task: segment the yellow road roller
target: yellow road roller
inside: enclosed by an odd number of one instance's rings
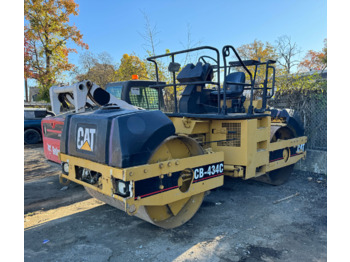
[[[83,185],[90,195],[106,203],[160,227],[168,229],[178,227],[190,220],[200,207],[207,192],[224,184],[224,175],[246,179],[254,179],[275,185],[279,185],[287,181],[295,163],[306,156],[304,148],[308,138],[303,135],[303,125],[291,111],[272,109],[267,106],[267,100],[274,95],[275,85],[275,61],[242,60],[233,46],[227,45],[220,51],[212,46],[204,46],[147,58],[155,67],[157,84],[151,87],[158,92],[147,93],[145,88],[134,87],[129,91],[134,101],[138,101],[143,104],[158,101],[158,110],[143,110],[127,108],[117,104],[108,104],[94,111],[72,114],[66,117],[61,137],[61,146],[60,159],[62,163],[62,178]],[[170,63],[168,69],[172,77],[172,83],[160,82],[158,75],[158,61],[166,57]],[[201,54],[197,62],[182,66],[174,59],[192,52]],[[172,90],[171,112],[167,112],[163,98],[164,88]],[[256,73],[265,70],[263,83],[257,83]],[[182,93],[178,94],[181,85]]]

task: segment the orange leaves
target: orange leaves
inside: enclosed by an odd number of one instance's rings
[[[66,42],[71,39],[75,44],[87,50],[89,46],[81,40],[83,36],[77,28],[77,27],[68,23],[71,15],[78,15],[78,5],[72,0],[24,0],[24,16],[26,21],[24,29],[27,43],[33,43],[30,55],[25,50],[25,60],[26,62],[25,71],[31,68],[33,72],[31,76],[36,78],[39,82],[40,86],[47,89],[55,82],[57,77],[64,71],[73,69],[73,65],[68,63],[68,55],[72,52],[78,52],[73,48],[66,48]]]
[[[33,70],[31,66],[30,62],[33,57],[34,48],[33,43],[30,39],[29,40],[28,33],[25,32],[24,35],[24,78],[32,78],[36,75],[33,74]]]
[[[304,58],[304,60],[299,64],[299,68],[303,71],[319,70],[323,70],[326,66],[325,62],[324,64],[325,57],[326,55],[325,54],[321,52],[317,52],[312,50],[309,50]]]
[[[324,70],[327,66],[327,39],[325,39],[324,42],[324,46],[321,52],[313,51],[314,50],[309,50],[305,56],[302,62],[300,62],[299,67],[302,71],[322,70]]]

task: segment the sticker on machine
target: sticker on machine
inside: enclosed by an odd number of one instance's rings
[[[87,126],[89,127],[82,126],[78,126],[77,131],[77,140],[76,138],[77,147],[78,149],[88,151],[93,152],[94,150],[96,135],[96,127],[94,126]]]
[[[163,174],[163,178],[160,183],[159,176],[136,181],[135,182],[135,199],[143,198],[153,196],[157,194],[172,190],[174,190],[183,187],[179,183],[179,179],[181,176],[181,171],[177,171],[179,172],[175,172],[170,176],[165,175],[167,174]],[[222,176],[224,171],[224,162],[218,162],[212,164],[200,166],[198,167],[192,168],[193,179],[193,183],[197,183],[209,179],[217,177]],[[160,185],[163,185],[162,189],[158,189]]]
[[[220,163],[216,163],[204,166],[198,167],[193,169],[193,173],[194,177],[193,182],[194,183],[204,180],[212,178],[218,176],[223,175],[224,169],[224,163],[222,162],[218,162]]]
[[[130,91],[131,94],[134,95],[140,95],[140,88],[134,87],[132,87]]]

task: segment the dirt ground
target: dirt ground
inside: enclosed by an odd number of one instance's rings
[[[57,175],[60,171],[60,165],[44,160],[42,145],[24,147],[24,204],[24,261],[163,261],[236,261],[243,262],[266,261],[326,261],[327,253],[327,185],[326,176],[295,171],[287,184],[277,187],[254,181],[226,178],[224,186],[212,191],[205,199],[200,209],[189,222],[178,228],[170,230],[161,229],[138,218],[129,216],[125,213],[91,198],[80,185],[71,183],[68,188],[59,184]],[[276,203],[275,201],[297,194],[287,200]]]

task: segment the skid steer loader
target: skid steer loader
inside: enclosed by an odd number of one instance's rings
[[[60,159],[62,163],[62,177],[83,185],[89,194],[100,200],[162,228],[174,228],[182,225],[192,218],[199,208],[207,191],[222,186],[224,182],[224,175],[246,179],[256,179],[275,185],[279,185],[287,181],[295,163],[306,155],[304,148],[307,138],[303,134],[302,124],[285,110],[270,110],[266,101],[274,95],[275,74],[274,61],[270,60],[265,62],[250,60],[242,61],[233,46],[226,45],[222,50],[222,66],[219,50],[213,47],[204,46],[147,58],[155,65],[158,89],[173,88],[173,112],[128,109],[120,105],[106,105],[95,111],[73,114],[66,117],[62,134]],[[214,57],[206,54],[201,56],[196,64],[187,64],[180,70],[180,64],[174,61],[179,55],[197,51],[202,52],[215,53]],[[168,68],[172,75],[172,83],[166,84],[159,81],[157,59],[172,58]],[[266,73],[263,83],[256,83],[256,71],[265,69]],[[184,86],[183,94],[177,94],[178,86]],[[254,100],[255,92],[259,92],[262,98]],[[233,53],[238,60],[227,61]],[[223,83],[219,80],[223,75]]]

